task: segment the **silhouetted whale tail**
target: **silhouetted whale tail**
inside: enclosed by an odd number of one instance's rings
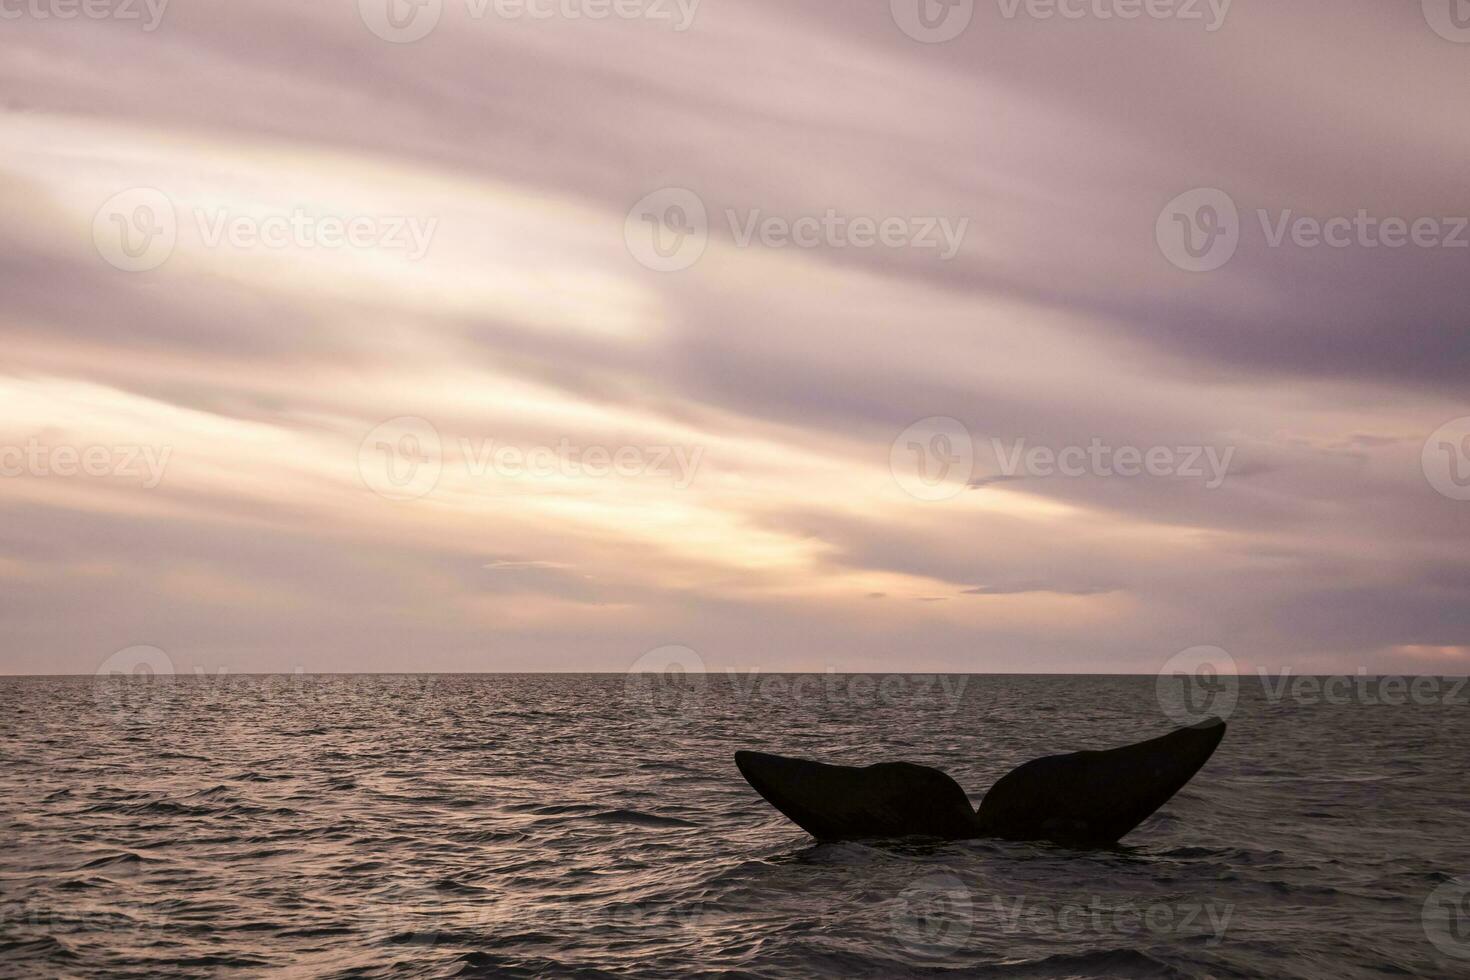
[[[831,765],[741,750],[734,755],[737,766],[748,782],[774,807],[820,841],[922,836],[961,840],[980,836],[979,823],[962,788],[950,776],[936,769],[902,762],[878,764],[862,768]]]
[[[1114,844],[1162,806],[1203,767],[1223,738],[1227,727],[1221,719],[1212,717],[1198,724],[1146,741],[1106,751],[1086,751],[1041,758],[1025,763],[1004,776],[986,793],[977,812],[982,835],[1013,840],[1045,840],[1081,846]]]
[[[824,841],[922,836],[953,840],[992,837],[1014,840],[1046,840],[1077,846],[1099,846],[1116,842],[1164,804],[1204,765],[1225,735],[1225,722],[1213,718],[1161,737],[1115,749],[1046,757],[1028,762],[1008,773],[990,789],[977,811],[972,811],[963,789],[949,776],[934,768],[899,762],[860,767],[837,766],[747,751],[736,752],[735,761],[742,775],[767,801],[817,839]]]

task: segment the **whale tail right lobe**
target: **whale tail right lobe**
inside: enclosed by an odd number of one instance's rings
[[[1206,763],[1226,733],[1226,722],[1215,717],[1151,740],[1104,751],[1086,751],[1040,758],[1017,767],[992,786],[976,810],[982,835],[1013,840],[1046,840],[1078,846],[1100,846],[1116,843],[1177,793]]]

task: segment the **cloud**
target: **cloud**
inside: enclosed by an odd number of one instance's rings
[[[1406,4],[1344,15],[1332,0],[1237,11],[1213,34],[1180,22],[1025,23],[977,6],[973,28],[944,46],[911,42],[881,4],[843,11],[812,0],[703,6],[687,32],[639,21],[475,21],[454,7],[422,42],[383,44],[347,5],[203,2],[171,7],[155,32],[94,20],[9,22],[0,82],[0,310],[8,345],[0,376],[0,451],[168,448],[169,468],[158,486],[22,470],[0,478],[0,595],[16,639],[0,670],[90,670],[116,648],[158,641],[180,660],[248,669],[620,669],[654,646],[679,641],[739,668],[884,667],[896,649],[921,650],[925,668],[1151,671],[1179,648],[1221,642],[1243,663],[1307,656],[1338,666],[1416,664],[1464,647],[1465,505],[1436,494],[1420,454],[1428,434],[1470,411],[1464,249],[1273,246],[1266,230],[1282,217],[1452,218],[1470,212],[1464,188],[1463,57]],[[433,219],[430,247],[414,261],[389,249],[209,245],[197,219],[223,211],[248,223],[290,214]],[[1086,448],[1095,440],[1117,448],[1232,451],[1226,478],[1007,475],[995,447]],[[753,219],[969,220],[954,258],[915,248],[741,246],[735,229]],[[1169,264],[1154,235],[1163,204],[1196,186],[1226,190],[1244,221],[1237,254],[1217,273],[1189,274]],[[642,268],[625,242],[629,206],[662,186],[693,189],[709,213],[709,241],[698,263],[676,274]],[[179,244],[159,269],[130,274],[107,263],[93,232],[99,206],[133,185],[164,191],[179,217]],[[922,501],[894,479],[893,442],[918,419],[956,418],[970,439],[954,497]],[[499,450],[631,453],[622,472],[513,474],[493,462]],[[365,467],[438,466],[423,497],[394,501]],[[403,416],[427,421],[436,444],[382,437],[379,427]],[[700,459],[683,487],[655,460]]]
[[[995,596],[1020,595],[1034,593],[1075,596],[1089,596],[1106,594],[1116,590],[1103,586],[1055,586],[1040,582],[1026,582],[1009,585],[1000,585],[984,586],[963,590],[963,595]]]

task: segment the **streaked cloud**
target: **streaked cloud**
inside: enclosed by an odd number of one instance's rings
[[[1461,91],[1470,49],[1436,35],[1414,6],[1234,3],[1218,32],[1167,21],[1041,22],[979,4],[965,33],[942,45],[907,38],[881,3],[839,10],[807,0],[698,4],[685,31],[644,20],[485,20],[454,4],[421,41],[393,45],[372,34],[352,3],[169,4],[154,30],[115,20],[9,21],[0,78],[0,444],[18,469],[0,479],[0,589],[13,637],[0,670],[90,672],[115,650],[146,642],[209,670],[623,670],[648,649],[675,642],[740,668],[1151,671],[1184,647],[1222,645],[1242,664],[1452,670],[1466,651],[1467,503],[1437,493],[1425,473],[1429,436],[1470,411],[1468,249],[1273,246],[1266,226],[1283,217],[1470,215]],[[1219,271],[1191,274],[1172,265],[1154,237],[1164,204],[1197,187],[1223,190],[1242,213],[1239,247]],[[1098,444],[1231,454],[1218,487],[1179,473],[1007,473],[1006,446],[1063,454]],[[791,224],[829,214],[872,221],[967,223],[958,252],[832,239],[771,248],[736,232],[754,214]],[[682,272],[655,272],[628,252],[629,208],[662,188],[687,188],[708,214],[702,254]],[[951,443],[894,448],[901,433],[934,416],[962,426],[969,472],[944,499],[918,499],[894,480],[894,453],[956,451]],[[127,231],[139,188],[161,195],[175,239],[157,266],[133,272],[96,230]]]

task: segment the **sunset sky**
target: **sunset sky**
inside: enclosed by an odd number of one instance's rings
[[[26,0],[0,19],[0,599],[5,627],[0,673],[94,673],[118,650],[151,644],[181,671],[628,670],[650,649],[682,644],[712,669],[1143,672],[1198,644],[1225,648],[1243,669],[1465,673],[1470,661],[1470,309],[1470,148],[1470,41],[1416,0],[1238,0],[1164,18],[1044,17],[996,0],[933,9],[969,20],[938,42],[899,0],[625,0],[640,16],[592,18],[598,0],[558,0],[544,19],[469,0],[432,0],[384,19],[384,0],[131,3],[104,17],[43,17],[57,4]],[[1198,217],[1223,198],[1239,208],[1238,244],[1203,257],[1168,243],[1176,200]],[[1100,469],[1089,446],[1155,460],[1131,477]],[[1367,215],[1333,245],[1294,224]],[[1388,245],[1385,218],[1423,232]]]

